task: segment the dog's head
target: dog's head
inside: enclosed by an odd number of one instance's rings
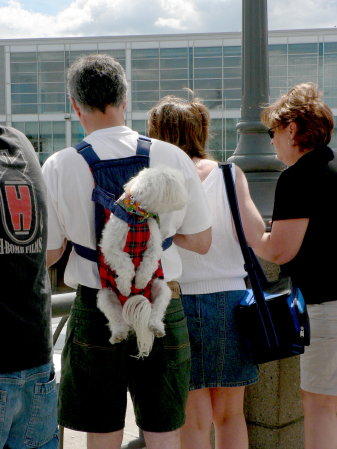
[[[184,177],[179,170],[164,166],[159,167],[147,168],[142,170],[124,186],[125,192],[133,197],[140,205],[143,210],[157,214],[181,209],[185,206],[187,199],[187,194]]]

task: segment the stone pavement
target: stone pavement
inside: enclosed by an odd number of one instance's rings
[[[123,445],[125,445],[139,437],[139,430],[135,422],[131,399],[128,395],[128,404],[126,416],[126,420],[124,432]],[[86,449],[86,434],[82,432],[77,432],[69,429],[65,429],[64,434],[64,449]],[[59,383],[61,362],[61,353],[65,338],[66,325],[61,332],[54,349],[54,361],[57,381]],[[60,319],[53,317],[52,322],[53,332],[55,330]]]

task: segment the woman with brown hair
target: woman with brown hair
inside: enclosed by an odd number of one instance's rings
[[[229,447],[233,449],[248,449],[248,439],[243,407],[244,390],[246,385],[258,382],[258,371],[246,349],[237,321],[236,312],[240,302],[245,294],[245,279],[246,274],[239,244],[234,233],[222,172],[215,161],[208,158],[206,148],[209,132],[210,115],[207,109],[196,97],[190,101],[177,97],[169,96],[164,98],[150,111],[148,122],[150,136],[179,146],[193,161],[205,191],[212,217],[212,244],[208,253],[200,258],[188,250],[179,249],[183,265],[183,273],[180,282],[183,295],[183,303],[189,330],[192,358],[191,380],[186,412],[186,422],[182,430],[182,449],[211,449],[210,433],[213,422],[215,429],[216,447],[220,448]],[[265,228],[263,221],[250,196],[246,179],[241,169],[234,165],[232,171],[234,177],[243,224],[248,242],[253,245],[260,240]]]
[[[328,147],[334,126],[332,110],[322,101],[317,86],[312,83],[304,83],[295,86],[273,103],[262,111],[262,121],[267,127],[278,156],[288,167],[280,176],[276,187],[272,226],[270,233],[265,233],[260,243],[255,249],[256,253],[264,259],[280,264],[283,274],[291,276],[293,284],[300,288],[308,305],[311,328],[311,344],[300,358],[301,374],[301,384],[304,412],[305,449],[337,449],[337,296],[335,283],[336,271],[335,256],[337,252],[337,240],[331,231],[337,229],[337,153]]]

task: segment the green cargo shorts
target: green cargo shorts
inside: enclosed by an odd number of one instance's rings
[[[132,358],[138,353],[136,339],[132,334],[127,340],[113,345],[109,343],[110,334],[105,316],[96,308],[97,289],[79,286],[67,328],[66,340],[62,356],[62,369],[59,396],[59,425],[79,431],[100,433],[113,432],[124,428],[128,389],[132,398],[137,425],[144,431],[157,432],[172,431],[181,427],[185,420],[185,408],[188,391],[190,374],[190,349],[187,326],[180,298],[176,293],[176,288],[172,287],[173,294],[165,316],[165,325],[166,335],[161,338],[156,338],[150,355],[143,359]]]

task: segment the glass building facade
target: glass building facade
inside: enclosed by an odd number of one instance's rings
[[[219,160],[226,160],[234,151],[238,140],[236,125],[240,117],[241,91],[241,33],[210,33],[201,34],[166,35],[78,38],[0,40],[0,122],[18,128],[28,136],[39,155],[41,163],[52,153],[75,143],[84,137],[84,132],[76,116],[71,109],[66,89],[66,70],[74,59],[80,55],[98,52],[113,55],[125,68],[129,84],[128,105],[126,116],[127,125],[146,135],[147,111],[164,95],[188,96],[188,88],[203,100],[210,111],[212,119],[212,138],[209,142],[209,151]],[[294,84],[306,81],[313,81],[319,85],[327,102],[337,117],[337,29],[305,30],[269,31],[269,66],[270,98],[271,102]],[[336,147],[337,139],[336,135],[331,145]]]

